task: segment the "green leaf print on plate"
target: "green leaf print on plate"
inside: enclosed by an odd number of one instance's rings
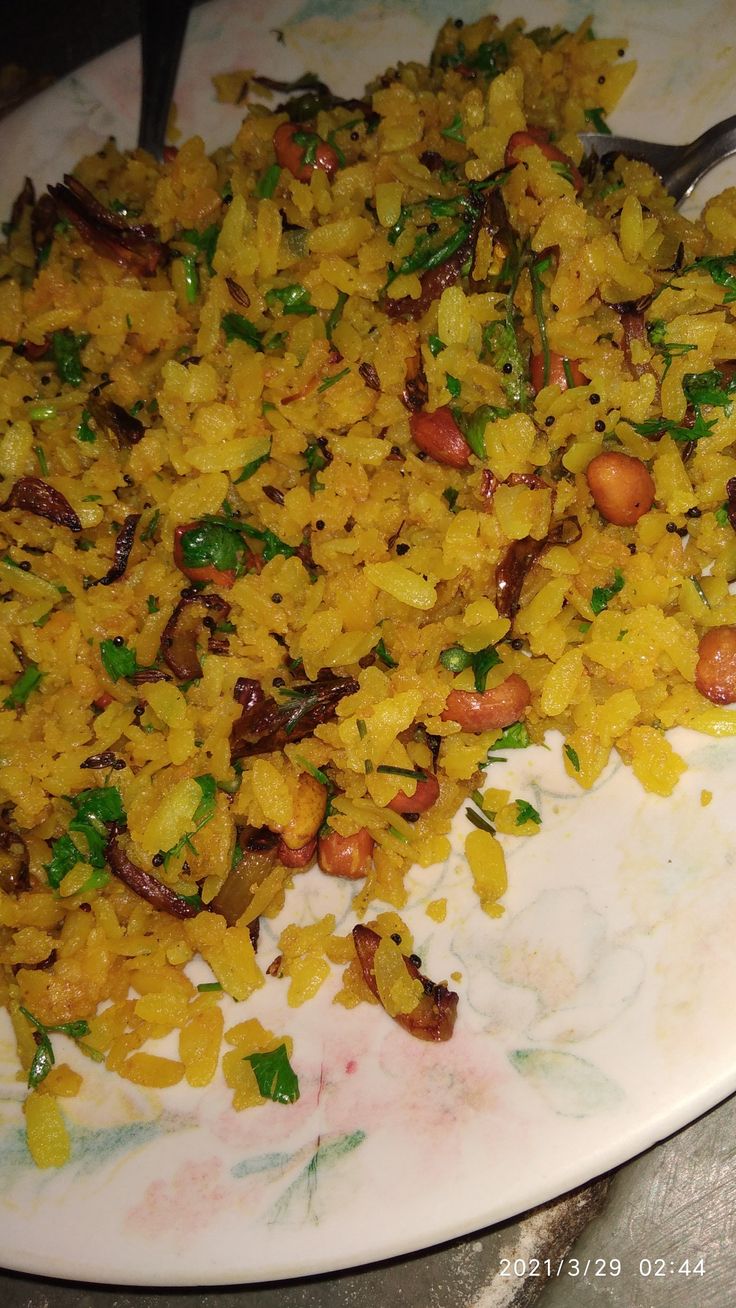
[[[551,1049],[519,1049],[508,1055],[511,1064],[532,1086],[555,1112],[563,1116],[582,1117],[617,1107],[624,1097],[620,1087],[603,1074],[595,1065],[575,1055]]]

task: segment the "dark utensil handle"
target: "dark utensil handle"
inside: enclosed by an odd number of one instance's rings
[[[141,105],[138,144],[160,161],[162,157],[166,127],[192,0],[141,0],[140,8],[141,24],[141,54],[142,64]]]

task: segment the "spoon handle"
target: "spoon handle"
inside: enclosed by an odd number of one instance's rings
[[[150,153],[158,160],[162,161],[166,127],[175,84],[176,76],[192,0],[140,0],[142,77],[141,90],[141,105],[138,141],[139,146]]]

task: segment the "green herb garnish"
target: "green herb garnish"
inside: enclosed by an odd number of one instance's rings
[[[100,653],[103,666],[113,682],[132,675],[139,670],[136,653],[124,641],[120,644],[116,644],[114,640],[107,639],[100,642]]]
[[[666,376],[674,359],[697,348],[695,345],[677,342],[669,342],[666,337],[667,323],[662,319],[651,320],[647,325],[647,332],[650,343],[662,356],[664,361],[663,381]]]
[[[69,329],[52,332],[51,341],[51,351],[58,374],[61,380],[73,387],[79,387],[82,383],[84,371],[80,356],[80,352],[89,339],[89,335],[84,334],[77,336]]]
[[[244,467],[239,475],[235,480],[234,484],[237,485],[251,478],[258,469],[266,462],[270,459],[271,449],[270,446],[268,451],[246,465]]]
[[[339,292],[336,303],[331,311],[325,323],[325,332],[328,340],[332,341],[332,335],[342,316],[344,306],[348,298],[347,292]]]
[[[219,227],[215,224],[211,224],[202,232],[192,229],[183,230],[179,235],[178,239],[189,243],[205,256],[205,260],[210,274],[214,273],[213,260],[220,233]]]
[[[69,799],[75,814],[69,824],[69,833],[82,837],[86,845],[86,851],[81,850],[71,834],[66,834],[53,841],[51,848],[52,860],[46,867],[48,882],[54,889],[58,889],[66,874],[80,862],[89,863],[95,872],[82,889],[87,890],[106,884],[105,853],[109,834],[106,824],[110,822],[125,822],[126,816],[119,790],[113,786],[104,786],[99,788],[90,788]]]
[[[265,333],[243,316],[235,312],[229,312],[221,317],[221,326],[228,344],[237,339],[243,341],[256,351],[263,352],[263,338]]]
[[[258,198],[272,198],[278,184],[281,172],[281,168],[278,164],[274,163],[267,168],[256,184],[255,193]]]
[[[199,293],[199,277],[195,255],[181,255],[180,258],[184,273],[184,285],[185,297],[188,303],[193,304],[196,300]]]
[[[300,1095],[298,1079],[290,1064],[285,1044],[282,1044],[272,1051],[247,1055],[244,1060],[251,1064],[260,1092],[263,1097],[282,1104],[289,1104],[298,1100]]]
[[[317,388],[317,393],[321,393],[334,385],[350,373],[350,368],[346,367],[338,373],[327,377],[323,380]]]
[[[542,820],[540,814],[531,804],[524,800],[516,800],[517,809],[516,826],[524,825],[527,821],[540,825]]]
[[[602,107],[593,107],[584,110],[584,117],[586,122],[590,123],[594,131],[600,134],[611,134],[610,129],[604,118],[604,111]]]
[[[49,471],[48,464],[45,452],[42,446],[37,445],[32,448],[38,462],[40,471],[43,477],[47,476]]]
[[[391,655],[387,649],[382,637],[374,648],[376,655],[386,667],[393,669],[399,667],[398,663]]]
[[[44,675],[35,663],[30,661],[3,701],[4,707],[14,710],[24,705],[29,696],[39,685]]]
[[[49,1026],[43,1023],[28,1010],[20,1005],[19,1011],[34,1028],[34,1036],[37,1047],[36,1053],[30,1066],[27,1085],[32,1089],[41,1084],[55,1064],[55,1058],[49,1035],[53,1033],[64,1034],[77,1041],[88,1035],[90,1031],[89,1025],[85,1020],[81,1020]],[[87,1047],[86,1051],[101,1060],[103,1056]]]
[[[568,744],[564,744],[564,751],[573,769],[578,772],[580,771],[580,763],[579,756],[575,749]]]
[[[273,288],[266,292],[265,299],[271,308],[281,304],[284,315],[312,316],[318,311],[311,303],[311,296],[307,288],[300,284],[291,284],[281,288]]]
[[[440,655],[440,664],[454,673],[459,673],[469,667],[473,669],[475,690],[481,692],[485,691],[488,672],[502,661],[495,647],[491,645],[473,653],[458,645],[454,645],[444,650]]]
[[[194,825],[193,829],[182,836],[170,850],[162,851],[164,866],[167,868],[170,861],[175,858],[186,848],[196,854],[198,852],[192,838],[206,825],[210,822],[215,815],[217,786],[214,778],[210,773],[193,778],[201,791],[201,797],[192,818]],[[191,900],[187,895],[180,897]]]
[[[609,601],[618,593],[623,589],[625,583],[623,575],[620,569],[616,568],[614,571],[614,580],[608,587],[597,587],[593,588],[590,602],[592,611],[597,615],[607,608]]]
[[[85,408],[82,412],[81,419],[76,430],[77,439],[85,443],[94,443],[96,440],[96,435],[90,424],[91,413]]]

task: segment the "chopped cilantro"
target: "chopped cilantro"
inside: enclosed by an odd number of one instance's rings
[[[452,399],[456,399],[460,396],[462,387],[460,381],[450,374],[445,374],[445,383],[448,391]]]
[[[238,477],[235,480],[234,484],[239,484],[251,478],[258,469],[266,462],[270,459],[271,450],[270,446],[267,452],[245,465]]]
[[[35,1088],[43,1082],[55,1063],[55,1058],[49,1035],[53,1033],[64,1034],[77,1041],[90,1033],[89,1023],[82,1019],[66,1023],[49,1026],[43,1023],[27,1009],[20,1006],[19,1011],[33,1027],[37,1049],[29,1070],[28,1083],[29,1088]],[[96,1051],[89,1049],[87,1051],[100,1058]]]
[[[60,379],[72,387],[78,387],[82,384],[84,370],[79,353],[89,339],[88,335],[76,335],[69,329],[52,332],[51,341],[51,351]]]
[[[246,343],[254,350],[262,352],[264,332],[260,330],[252,323],[242,315],[235,312],[229,312],[221,317],[221,326],[228,344],[237,339]]]
[[[187,229],[181,232],[178,239],[185,241],[192,245],[205,256],[205,260],[210,274],[213,274],[213,260],[220,233],[219,227],[215,224],[211,224],[202,232],[192,229]]]
[[[52,858],[46,869],[48,881],[52,888],[57,889],[68,872],[80,862],[89,863],[95,871],[83,889],[103,886],[108,878],[105,869],[105,853],[108,837],[107,822],[125,822],[126,816],[119,790],[113,786],[104,786],[99,788],[90,788],[69,799],[74,811],[74,816],[69,824],[69,833],[83,837],[86,847],[84,852],[69,834],[65,834],[52,842],[51,850]]]
[[[625,583],[623,575],[620,569],[616,568],[614,571],[614,580],[608,587],[594,587],[591,596],[591,610],[597,615],[607,608],[609,601],[618,593],[623,589]]]
[[[326,321],[325,326],[325,332],[328,340],[332,341],[332,336],[335,329],[341,319],[344,307],[348,297],[347,293],[341,291],[338,294],[337,300]]]
[[[594,131],[600,134],[611,134],[610,129],[604,118],[604,111],[602,107],[592,107],[584,110],[584,117],[586,122],[590,123]]]
[[[35,663],[30,661],[3,701],[4,708],[15,709],[24,705],[29,696],[39,685],[44,675]]]
[[[427,244],[427,238],[423,235],[418,238],[413,251],[404,258],[395,270],[392,266],[389,281],[402,274],[427,271],[446,261],[464,245],[471,233],[472,227],[471,222],[462,222],[456,230],[439,245],[433,247]]]
[[[39,466],[40,471],[43,477],[47,476],[49,471],[48,464],[45,452],[42,446],[37,445],[33,447],[33,451],[36,456]]]
[[[488,422],[494,422],[498,419],[508,417],[512,410],[488,404],[482,404],[472,414],[466,415],[454,410],[454,415],[472,451],[481,459],[485,459],[487,455],[485,440],[485,432]]]
[[[736,275],[728,271],[729,265],[736,265],[736,252],[723,256],[705,256],[696,260],[690,265],[683,269],[678,276],[691,271],[702,271],[707,272],[715,283],[725,288],[726,292],[723,303],[728,304],[736,301]]]
[[[124,642],[118,646],[113,640],[108,639],[100,642],[100,655],[104,667],[113,682],[125,677],[129,677],[139,670],[136,653]]]
[[[543,383],[545,387],[549,384],[550,370],[550,353],[547,332],[546,319],[544,314],[543,301],[544,284],[542,280],[542,274],[552,266],[552,255],[548,254],[542,258],[535,260],[530,267],[534,311],[538,328],[542,350],[543,366]]]
[[[486,688],[487,675],[490,670],[501,663],[501,659],[495,647],[491,645],[473,653],[458,645],[454,645],[442,651],[440,655],[440,664],[454,673],[458,673],[469,667],[473,669],[475,690],[482,693]]]
[[[159,612],[160,607],[156,598],[153,594],[149,594],[147,598],[147,610],[150,615]]]
[[[299,1099],[299,1086],[298,1079],[290,1064],[285,1044],[283,1043],[271,1051],[246,1055],[244,1060],[251,1064],[261,1095],[265,1098],[284,1104],[290,1104]]]
[[[240,533],[225,520],[199,521],[181,535],[179,542],[183,563],[187,569],[198,569],[212,566],[220,572],[234,572],[238,566],[243,545]]]
[[[188,303],[193,304],[196,300],[199,293],[199,277],[195,255],[180,255],[184,276],[184,285],[185,297]]]
[[[152,539],[157,529],[161,514],[159,509],[155,509],[147,525],[141,534],[141,540],[146,542]]]
[[[197,850],[192,838],[206,825],[210,822],[215,815],[217,786],[214,777],[210,774],[204,774],[193,779],[201,790],[201,797],[192,817],[194,825],[193,829],[183,834],[172,848],[163,852],[164,867],[168,867],[169,862],[180,854],[186,847],[196,854]],[[187,896],[180,896],[189,902],[193,902],[193,897]]]
[[[281,172],[281,167],[275,163],[268,167],[259,179],[256,185],[255,193],[258,198],[272,198],[278,184]]]
[[[85,408],[82,412],[81,419],[76,430],[77,439],[85,443],[94,443],[96,440],[96,435],[90,424],[90,420],[91,416],[89,410]]]
[[[437,357],[438,354],[446,348],[446,346],[437,335],[431,334],[428,338],[428,346],[433,357]]]
[[[531,804],[524,800],[516,800],[517,809],[516,826],[524,825],[527,822],[532,822],[536,824],[541,824],[541,817],[539,813]]]
[[[455,487],[446,487],[442,492],[442,496],[446,501],[451,514],[457,512],[456,503],[460,492]]]
[[[385,666],[391,669],[397,668],[399,666],[397,662],[391,655],[387,649],[382,637],[374,648],[376,655]]]
[[[265,298],[270,307],[275,307],[280,302],[284,315],[291,315],[310,316],[316,314],[317,310],[311,303],[310,293],[306,287],[298,283],[279,288],[273,288],[266,292]]]
[[[729,524],[728,505],[725,503],[716,510],[714,515],[717,523],[721,526],[726,526]]]
[[[525,723],[519,721],[505,728],[500,738],[493,746],[493,750],[523,749],[530,746],[531,740]]]
[[[323,380],[317,388],[317,393],[321,393],[334,385],[350,373],[350,368],[346,367],[338,373],[327,377]]]
[[[564,751],[573,769],[578,772],[580,771],[580,762],[578,753],[573,747],[566,743],[564,746]]]
[[[700,373],[687,373],[683,379],[683,392],[698,414],[700,407],[704,404],[724,409],[725,413],[730,417],[733,397],[736,390],[736,378],[724,383],[724,376],[717,368]]]
[[[452,121],[446,128],[442,129],[440,133],[444,138],[465,144],[462,118],[458,111],[455,115]]]
[[[326,485],[318,480],[317,474],[328,466],[329,461],[318,442],[314,441],[309,443],[302,453],[309,473],[309,489],[311,494],[324,489]]]
[[[674,358],[678,357],[697,348],[695,345],[684,343],[668,341],[666,336],[667,324],[663,319],[654,319],[647,324],[647,332],[650,343],[662,355],[665,364],[662,381],[666,377]]]

